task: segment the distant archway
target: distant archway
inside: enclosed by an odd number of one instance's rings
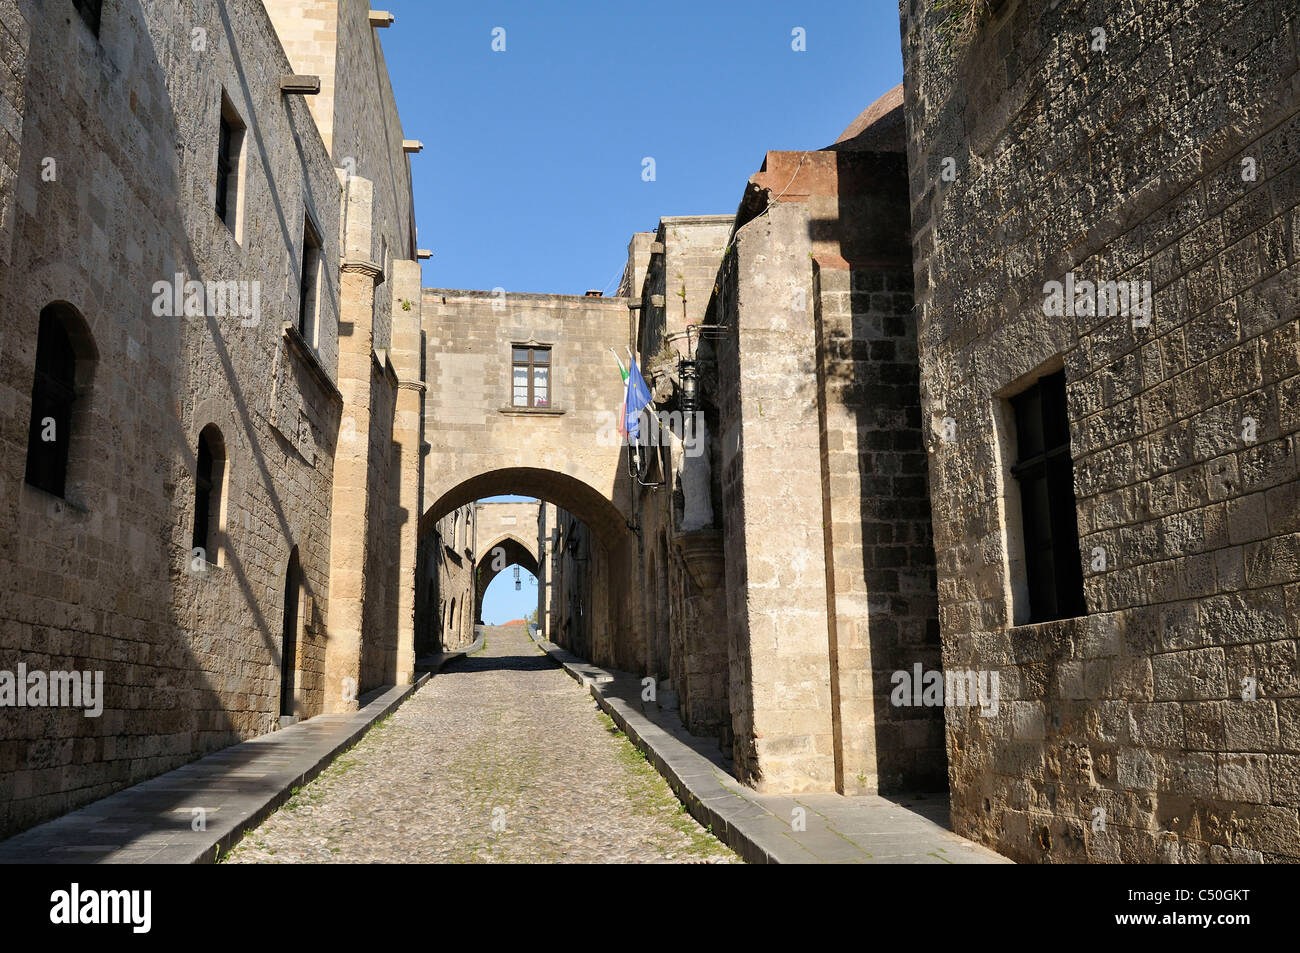
[[[483,600],[488,588],[501,572],[513,565],[518,565],[535,577],[540,578],[539,566],[533,550],[512,534],[499,537],[478,553],[475,569],[475,621],[481,624],[483,620],[482,612]]]

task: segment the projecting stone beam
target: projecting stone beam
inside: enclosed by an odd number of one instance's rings
[[[282,94],[314,95],[319,94],[321,87],[320,77],[315,75],[293,75],[282,78],[280,85]]]

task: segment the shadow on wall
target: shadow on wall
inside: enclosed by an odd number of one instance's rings
[[[899,152],[861,152],[849,141],[836,151],[837,219],[810,218],[809,231],[814,248],[838,245],[840,262],[827,255],[817,269],[816,307],[821,415],[825,427],[822,450],[826,494],[843,493],[843,487],[856,486],[856,499],[827,498],[836,521],[856,517],[860,536],[833,526],[831,585],[832,674],[840,783],[845,791],[868,782],[873,766],[879,794],[948,789],[943,705],[923,704],[919,687],[899,705],[895,689],[902,673],[911,684],[917,674],[942,673],[926,450],[922,427],[905,156]]]
[[[42,184],[42,155],[72,137],[78,148],[58,150],[58,181],[36,186],[36,215],[20,212],[15,221],[15,254],[3,298],[20,346],[2,366],[4,383],[18,393],[31,394],[39,313],[49,301],[67,300],[83,318],[98,355],[93,375],[80,380],[73,408],[69,481],[63,499],[24,484],[25,453],[4,455],[5,483],[18,489],[0,502],[0,562],[6,582],[0,645],[31,669],[104,671],[103,716],[87,719],[80,708],[24,708],[6,716],[0,836],[10,834],[275,726],[278,717],[283,600],[290,550],[297,544],[262,443],[267,427],[256,424],[227,345],[238,334],[270,336],[281,347],[278,323],[242,328],[228,319],[154,318],[148,306],[152,284],[182,270],[192,280],[227,279],[243,271],[188,238],[204,231],[200,212],[175,200],[186,195],[175,150],[156,150],[157,143],[180,141],[194,124],[166,95],[179,85],[167,73],[145,27],[158,13],[130,0],[114,5],[97,41],[78,15],[34,17],[23,95],[25,143],[19,181]],[[191,573],[198,433],[215,424],[236,478],[222,486],[234,513],[255,509],[272,540],[266,552],[245,552],[243,528],[217,523],[218,560]],[[147,168],[147,188],[98,189],[88,208],[67,200],[67,184],[106,178],[138,183]],[[0,424],[10,447],[27,447],[30,404],[15,400]],[[220,420],[178,418],[190,408],[181,395],[208,395],[219,387],[228,416]],[[217,8],[247,104],[263,102],[249,90],[225,6]],[[96,107],[78,112],[66,107],[61,84],[66,80],[97,93]],[[92,245],[100,215],[125,227],[124,240]],[[288,249],[294,245],[272,180],[277,226]],[[131,117],[133,135],[124,135],[104,117]],[[305,586],[316,597],[323,582],[318,561]],[[148,111],[134,109],[137,88],[152,91]],[[306,120],[306,108],[294,108],[290,126]],[[247,124],[258,136],[263,117],[253,114]],[[188,78],[195,87],[212,79],[207,73]],[[63,590],[50,592],[50,575],[58,576]]]

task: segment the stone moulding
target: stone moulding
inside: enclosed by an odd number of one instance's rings
[[[344,401],[341,393],[295,325],[285,322],[283,326],[283,337],[292,353],[305,365],[325,395],[334,403],[341,406]]]
[[[499,408],[498,413],[509,416],[519,416],[526,417],[530,416],[541,417],[553,417],[562,415],[566,413],[565,409],[561,408],[535,408],[527,409],[510,406]]]

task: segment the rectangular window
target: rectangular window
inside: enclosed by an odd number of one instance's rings
[[[1040,378],[1033,386],[1010,399],[1015,421],[1018,460],[1011,470],[1019,485],[1023,531],[1023,550],[1029,601],[1029,622],[1041,622],[1082,615],[1086,612],[1083,587],[1069,430],[1065,375],[1063,370]]]
[[[242,220],[240,213],[240,199],[242,152],[245,127],[227,97],[223,93],[219,120],[216,177],[214,196],[216,215],[235,233],[236,241],[240,240]]]
[[[319,289],[319,280],[321,261],[321,239],[309,216],[304,213],[304,229],[298,324],[298,329],[304,341],[314,348],[319,345],[316,338]]]
[[[73,0],[74,7],[95,36],[98,37],[101,23],[102,0]]]
[[[549,385],[550,381],[550,347],[515,346],[513,350],[512,367],[512,407],[545,408],[551,406]]]

